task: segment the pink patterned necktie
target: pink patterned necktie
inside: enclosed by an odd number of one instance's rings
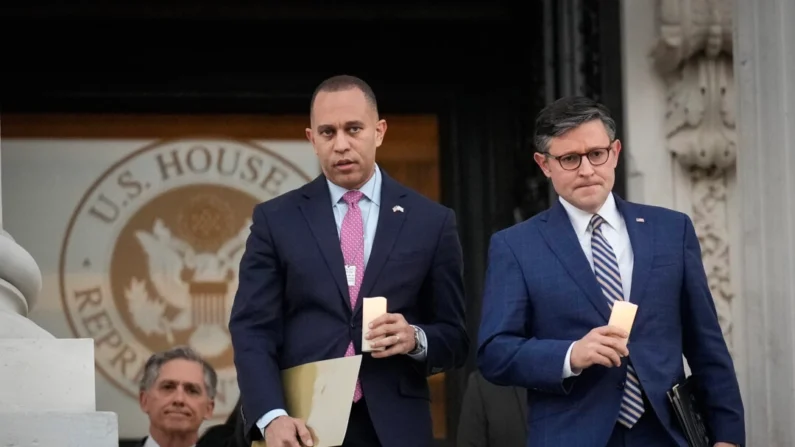
[[[343,220],[341,228],[341,246],[345,264],[346,280],[349,286],[350,303],[353,310],[359,297],[359,291],[364,272],[364,232],[362,214],[358,204],[364,194],[359,191],[349,191],[344,194],[343,199],[348,204],[348,210]],[[357,379],[353,401],[358,402],[362,396],[361,381]],[[352,340],[344,356],[356,355]],[[355,268],[355,272],[349,271]]]

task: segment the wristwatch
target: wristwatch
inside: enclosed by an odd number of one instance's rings
[[[421,341],[419,333],[419,328],[416,326],[412,325],[412,326],[414,330],[414,336],[415,346],[413,350],[408,353],[413,355],[420,353],[422,350]]]

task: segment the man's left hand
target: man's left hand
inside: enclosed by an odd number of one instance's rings
[[[370,323],[369,331],[365,337],[368,340],[377,340],[371,343],[372,348],[387,347],[382,351],[374,351],[371,353],[373,358],[384,358],[399,354],[406,354],[412,351],[416,346],[414,334],[414,329],[405,319],[401,314],[393,314],[387,313],[377,318]]]

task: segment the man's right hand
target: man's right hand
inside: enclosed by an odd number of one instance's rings
[[[265,430],[265,440],[268,447],[311,447],[313,444],[312,437],[304,422],[299,419],[286,416],[280,416],[269,423]],[[299,444],[299,439],[302,440]]]
[[[628,350],[626,346],[626,341],[628,334],[623,330],[610,326],[604,326],[593,329],[581,339],[574,343],[571,351],[570,362],[572,371],[581,371],[595,364],[602,365],[608,367],[621,366],[621,357],[628,357]]]

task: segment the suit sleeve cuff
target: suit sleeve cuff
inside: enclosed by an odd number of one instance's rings
[[[427,337],[423,329],[417,326],[412,325],[418,333],[419,343],[413,352],[408,353],[408,356],[415,360],[420,361],[424,361],[427,357]]]
[[[566,379],[570,377],[579,376],[582,371],[576,371],[576,372],[572,370],[570,361],[571,353],[573,348],[574,344],[573,342],[569,347],[566,354],[564,361],[562,379]]]
[[[260,418],[256,423],[257,426],[262,434],[264,440],[265,437],[264,432],[266,428],[272,421],[278,417],[283,416],[287,416],[286,410],[281,409],[275,409],[270,411]]]

